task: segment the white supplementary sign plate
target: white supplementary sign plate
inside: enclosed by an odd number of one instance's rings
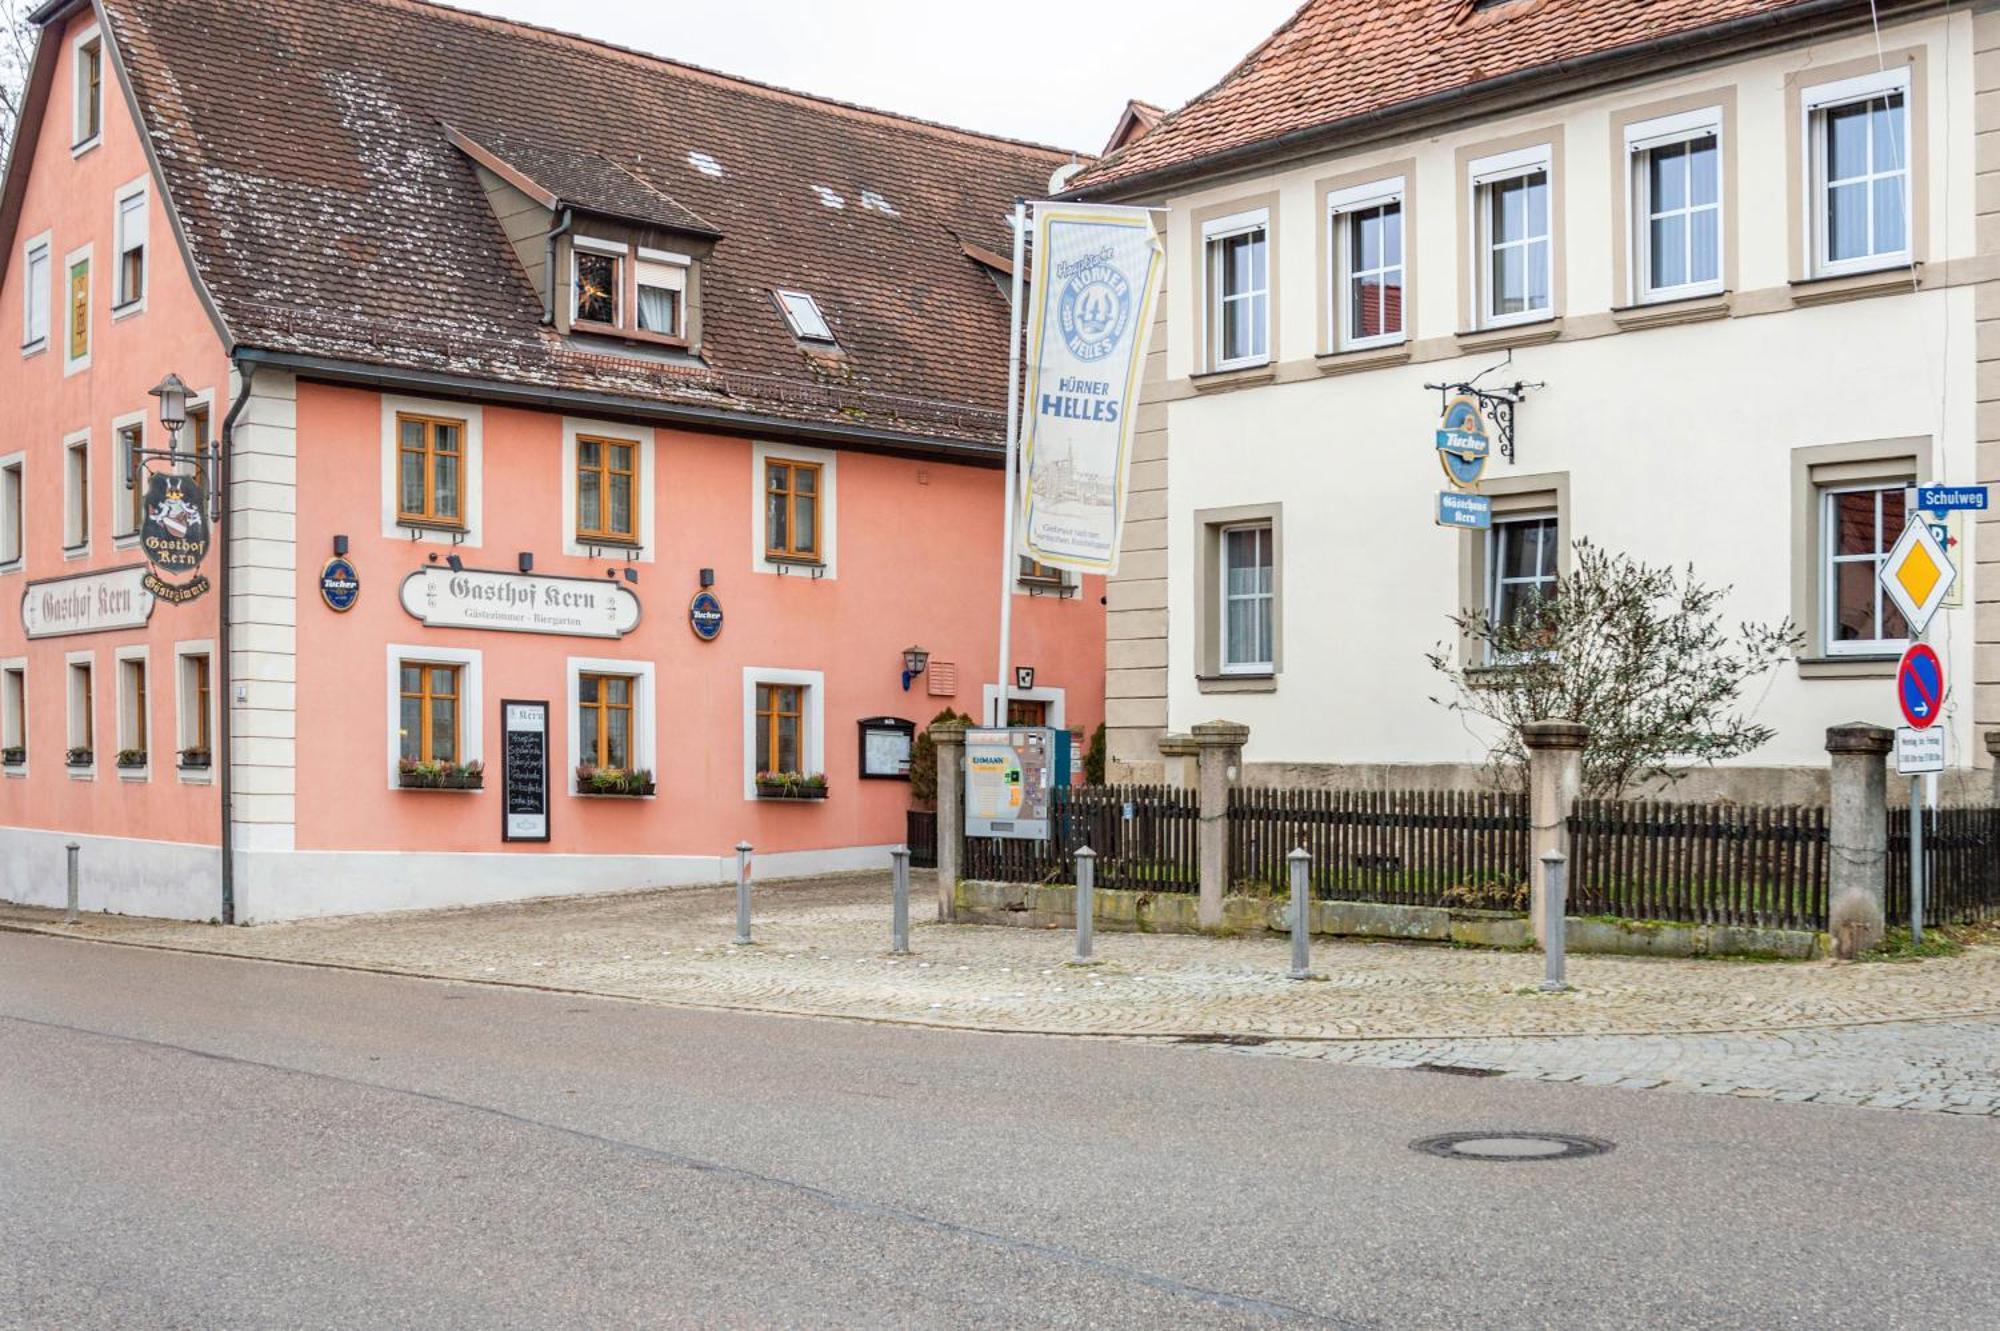
[[[1947,598],[1958,578],[1957,570],[1929,524],[1920,520],[1910,521],[1884,561],[1877,581],[1906,620],[1913,635],[1920,635]]]
[[[1919,730],[1909,727],[1901,727],[1897,729],[1895,749],[1896,769],[1899,775],[1921,775],[1944,772],[1946,763],[1944,728]]]

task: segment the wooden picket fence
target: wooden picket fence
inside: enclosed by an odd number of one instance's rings
[[[1927,926],[1971,922],[2000,916],[2000,808],[1960,807],[1926,811],[1925,824],[1925,922]],[[1890,810],[1884,917],[1890,926],[1908,926],[1910,918],[1909,812],[1904,808]]]
[[[1232,889],[1283,895],[1289,894],[1288,855],[1301,846],[1311,855],[1311,888],[1315,898],[1406,905],[1525,910],[1528,902],[1529,830],[1526,799],[1519,795],[1461,791],[1374,791],[1240,789],[1230,792],[1228,850]]]
[[[1005,882],[1073,883],[1075,852],[1086,844],[1097,854],[1096,885],[1101,888],[1191,894],[1199,891],[1197,830],[1199,818],[1196,792],[1161,786],[1119,785],[1098,787],[1061,787],[1052,792],[1050,838],[1045,841],[966,837],[963,873],[969,879]]]
[[[1603,915],[1644,920],[1818,930],[1827,927],[1828,811],[1815,807],[1580,801],[1569,822],[1571,845],[1568,913],[1573,916]]]

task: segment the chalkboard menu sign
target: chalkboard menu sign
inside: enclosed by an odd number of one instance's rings
[[[545,842],[549,841],[548,724],[548,703],[540,701],[503,701],[503,842]]]

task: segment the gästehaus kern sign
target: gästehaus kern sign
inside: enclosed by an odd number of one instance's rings
[[[151,616],[157,599],[144,583],[149,574],[145,566],[136,564],[122,568],[29,583],[22,597],[22,620],[26,636],[31,639],[142,627]]]
[[[617,639],[634,630],[640,619],[640,604],[634,592],[614,581],[508,573],[484,570],[425,567],[410,574],[401,586],[401,604],[410,615],[431,627],[479,629]]]

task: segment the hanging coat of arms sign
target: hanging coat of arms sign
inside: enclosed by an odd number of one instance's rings
[[[210,589],[209,579],[198,572],[211,544],[206,494],[197,478],[168,472],[149,472],[146,477],[140,534],[142,547],[153,569],[145,576],[145,587],[162,602],[179,605],[198,598]],[[166,580],[185,577],[185,581]]]

